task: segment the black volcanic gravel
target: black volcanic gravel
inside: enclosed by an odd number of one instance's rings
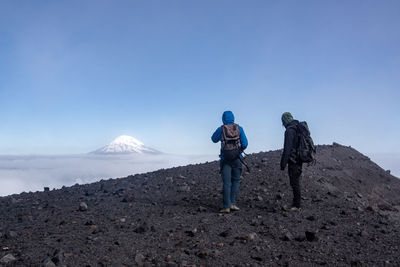
[[[287,173],[279,170],[280,151],[253,154],[246,158],[253,172],[244,174],[240,187],[238,205],[242,211],[222,215],[217,213],[222,204],[221,195],[222,185],[217,162],[185,166],[117,179],[104,180],[94,183],[35,193],[25,193],[0,198],[0,266],[109,266],[313,266],[317,265],[338,266],[400,266],[400,181],[352,148],[335,144],[318,147],[318,163],[314,166],[304,167],[302,186],[304,208],[300,211],[289,211],[292,196]]]

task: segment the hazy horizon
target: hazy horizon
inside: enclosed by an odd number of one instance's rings
[[[75,184],[85,184],[95,182],[102,179],[119,178],[140,173],[144,173],[154,171],[161,169],[200,163],[211,160],[217,160],[217,156],[206,155],[200,156],[158,155],[133,154],[129,155],[98,155],[80,154],[82,155],[38,156],[0,156],[0,182],[2,186],[0,188],[0,196],[4,196],[12,194],[18,194],[22,192],[37,191],[43,191],[44,187],[54,188],[58,189],[64,186],[71,186]]]
[[[157,155],[141,154],[115,155],[99,155],[83,153],[81,154],[67,155],[0,155],[0,182],[2,186],[0,189],[0,196],[3,196],[25,192],[43,191],[44,187],[59,189],[63,186],[71,186],[77,183],[82,184],[90,183],[105,179],[125,177],[129,175],[154,171],[161,169],[200,163],[211,161],[218,160],[217,154],[211,155],[183,155],[161,154]],[[400,178],[400,166],[397,164],[400,160],[400,155],[390,154],[364,154],[370,157],[372,161],[376,163],[385,170],[390,170],[393,176]],[[220,176],[216,173],[216,177]]]

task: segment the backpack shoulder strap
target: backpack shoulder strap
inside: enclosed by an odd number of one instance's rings
[[[235,124],[237,127],[237,129],[239,137],[239,139],[241,135],[240,130],[240,125],[239,124]]]
[[[226,128],[224,123],[221,127],[222,131],[221,133],[222,135],[222,141],[225,141],[226,139]]]

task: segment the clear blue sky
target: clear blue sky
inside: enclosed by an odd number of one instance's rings
[[[228,109],[233,111],[239,124],[243,125],[249,140],[249,151],[254,152],[280,148],[283,142],[283,128],[279,119],[282,112],[290,110],[297,119],[308,120],[315,142],[320,144],[337,142],[355,147],[362,152],[400,153],[400,1],[343,0],[339,1],[222,1],[23,1],[1,0],[0,8],[0,154],[56,154],[88,152],[104,145],[122,133],[130,135],[159,150],[171,153],[210,154],[218,152],[218,146],[211,143],[210,136],[221,123],[221,113]]]

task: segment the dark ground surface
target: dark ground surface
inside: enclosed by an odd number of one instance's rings
[[[242,211],[224,215],[216,213],[221,207],[221,182],[218,162],[185,166],[117,179],[103,180],[94,184],[80,185],[46,192],[26,193],[0,198],[0,259],[5,262],[10,253],[15,259],[4,266],[39,266],[44,263],[48,266],[195,266],[313,266],[317,265],[338,266],[400,266],[400,180],[392,176],[354,149],[335,144],[318,147],[318,163],[311,167],[304,166],[302,178],[303,209],[297,212],[289,211],[292,196],[287,173],[279,170],[280,151],[252,154],[246,159],[252,169],[251,174],[245,173],[240,186],[238,205]],[[86,202],[88,209],[80,212],[80,202]]]

